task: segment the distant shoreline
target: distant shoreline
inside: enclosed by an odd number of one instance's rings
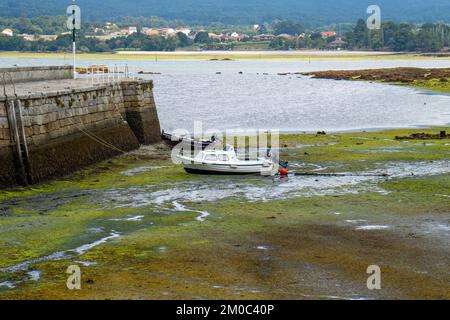
[[[89,59],[93,60],[102,59],[109,60],[113,59],[134,60],[147,60],[166,59],[178,60],[182,59],[219,60],[223,59],[270,60],[323,60],[327,59],[346,60],[408,60],[412,59],[421,60],[450,60],[450,56],[437,57],[439,56],[427,56],[417,53],[402,53],[384,52],[362,51],[329,51],[310,50],[306,51],[176,51],[172,52],[150,51],[122,51],[114,53],[81,53],[77,54],[78,59]],[[46,53],[24,52],[0,52],[0,57],[9,58],[45,58],[64,59],[71,60],[71,53]]]
[[[349,51],[343,50],[341,51],[333,50],[264,50],[260,51],[256,50],[248,50],[224,51],[216,50],[194,51],[184,51],[180,50],[178,51],[167,52],[161,51],[117,51],[117,54],[132,55],[161,55],[176,56],[203,55],[207,56],[212,55],[226,55],[233,56],[246,55],[251,56],[255,55],[272,56],[277,56],[281,55],[286,56],[358,56],[366,56],[389,55],[394,55],[398,53],[390,52],[359,51]]]

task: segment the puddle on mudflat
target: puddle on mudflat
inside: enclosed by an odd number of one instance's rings
[[[107,220],[114,221],[136,221],[134,222],[143,221],[141,220],[145,217],[142,215],[136,215],[138,216],[134,216],[122,218],[112,218]]]
[[[360,223],[367,222],[367,220],[362,219],[359,219],[355,220],[345,220],[345,222],[355,224]]]
[[[406,148],[398,147],[388,147],[384,148],[375,150],[372,149],[364,150],[363,149],[358,151],[358,153],[374,154],[385,153],[416,153],[418,152],[414,150],[410,150]]]
[[[40,278],[40,271],[36,270],[31,270],[33,271],[28,272],[29,278],[30,276],[29,280],[32,281],[38,281]]]
[[[327,167],[324,167],[317,164],[309,163],[291,163],[288,165],[292,168],[298,168],[303,170],[301,171],[321,171],[327,169]]]
[[[200,214],[195,218],[196,220],[201,222],[205,221],[207,217],[211,215],[210,213],[206,211],[202,211],[190,209],[188,208],[176,201],[173,201],[172,203],[174,207],[174,211],[175,210],[179,212],[185,211],[186,212],[192,212]]]
[[[28,272],[27,271],[27,276],[24,278],[20,280],[12,281],[8,281],[0,282],[0,288],[12,289],[16,288],[19,284],[29,281],[39,281],[41,273],[37,270],[32,270]]]
[[[140,173],[156,170],[166,168],[170,168],[174,166],[142,166],[140,167],[139,167],[127,170],[120,172],[121,174],[129,176],[133,176]]]
[[[3,281],[5,282],[0,282],[0,288],[14,289],[17,285],[20,282],[18,281]]]
[[[436,233],[436,231],[447,233],[449,238],[450,238],[450,225],[443,222],[427,222],[422,226],[422,230],[423,232],[428,234],[431,233]]]
[[[104,228],[102,227],[94,227],[90,228],[87,230],[93,233],[100,233],[104,232]]]
[[[168,251],[168,247],[166,246],[159,246],[158,248],[158,252],[162,253],[166,253]]]
[[[403,162],[389,163],[383,168],[377,169],[368,173],[384,173],[388,174],[391,178],[403,178],[413,176],[429,176],[441,174],[450,173],[450,161],[446,160],[442,160],[438,161],[432,161],[410,162]]]
[[[75,264],[79,264],[86,267],[94,265],[97,265],[97,262],[89,261],[85,261],[78,260],[74,261]]]
[[[63,251],[59,251],[51,254],[22,262],[18,264],[7,267],[0,268],[0,272],[5,273],[16,273],[25,271],[29,270],[32,266],[43,262],[52,261],[56,261],[73,258],[73,257],[82,255],[91,249],[99,245],[107,242],[112,239],[116,238],[120,236],[120,234],[113,231],[110,235],[100,239],[94,242],[82,245],[76,248]],[[18,284],[23,283],[29,281],[38,281],[40,278],[40,272],[37,270],[32,270],[27,272],[27,276],[21,280],[13,281],[5,281],[0,283],[0,287],[6,287],[10,289],[15,288]]]
[[[373,183],[379,179],[375,177],[359,177],[355,176],[335,177],[300,177],[296,176],[282,179],[276,178],[272,179],[259,177],[252,177],[247,179],[231,178],[218,180],[216,179],[182,183],[176,185],[172,188],[155,190],[153,185],[136,188],[116,188],[106,191],[102,198],[104,208],[136,208],[148,206],[162,207],[175,202],[191,202],[214,201],[235,197],[242,198],[248,201],[265,201],[290,198],[300,196],[331,195],[354,193],[365,191],[385,192]],[[177,206],[182,211],[193,211],[185,210],[183,206]]]
[[[357,230],[382,230],[387,229],[390,227],[386,225],[365,225],[363,226],[359,226],[354,229]]]
[[[67,250],[66,253],[66,254],[71,252],[72,251],[78,254],[78,255],[82,255],[87,252],[87,251],[112,239],[116,238],[120,236],[120,234],[113,231],[109,236],[102,238],[92,243],[89,243],[76,248],[71,250]]]
[[[113,232],[108,236],[100,239],[94,242],[83,245],[76,248],[63,251],[58,251],[49,255],[25,261],[15,265],[7,267],[0,268],[0,272],[4,272],[6,273],[24,271],[28,269],[33,265],[44,262],[49,261],[55,261],[73,257],[75,255],[81,255],[85,253],[89,250],[112,239],[121,236],[117,233]]]

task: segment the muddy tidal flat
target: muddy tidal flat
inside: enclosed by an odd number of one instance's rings
[[[338,70],[313,72],[303,73],[307,75],[322,79],[347,80],[361,80],[387,83],[405,85],[442,92],[450,93],[450,68],[422,68],[405,67],[401,68],[370,69],[358,70]]]
[[[409,136],[419,129],[403,129],[374,132],[357,132],[320,135],[302,134],[281,136],[281,157],[290,161],[289,177],[220,177],[190,175],[171,163],[168,149],[163,145],[144,147],[137,151],[88,168],[64,179],[22,189],[0,191],[0,299],[343,299],[450,299],[450,139],[396,140],[395,136]],[[379,265],[382,275],[382,290],[369,290],[366,285],[368,265]],[[77,264],[81,269],[81,290],[67,290],[67,267]],[[430,128],[419,131],[435,134],[450,128]]]

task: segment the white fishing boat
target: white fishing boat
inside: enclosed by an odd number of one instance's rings
[[[190,173],[205,174],[223,174],[228,175],[237,174],[241,175],[250,174],[273,175],[275,174],[277,169],[274,164],[273,160],[268,157],[266,158],[259,158],[255,160],[239,160],[232,146],[227,145],[223,150],[207,149],[199,152],[193,157],[187,155],[179,154],[178,156],[186,172]]]

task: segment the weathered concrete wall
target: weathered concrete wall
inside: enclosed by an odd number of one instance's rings
[[[141,144],[150,144],[159,141],[161,130],[159,124],[159,120],[153,94],[153,83],[150,81],[128,81],[126,82],[122,82],[123,98],[124,106],[126,110],[126,119]]]
[[[29,153],[29,183],[34,183],[46,180],[50,178],[68,174],[82,167],[137,148],[142,144],[149,144],[160,140],[160,127],[152,90],[153,86],[152,81],[135,80],[103,85],[80,89],[75,89],[43,94],[41,93],[25,95],[19,97],[22,104],[23,122]],[[14,161],[14,155],[7,115],[7,107],[4,98],[0,98],[0,185],[7,186],[13,185],[18,181]]]
[[[37,81],[54,80],[71,79],[73,76],[73,66],[39,66],[37,67],[22,67],[4,68],[0,68],[0,84],[10,84],[12,80],[14,83],[23,82]],[[5,73],[5,79],[3,76]]]

